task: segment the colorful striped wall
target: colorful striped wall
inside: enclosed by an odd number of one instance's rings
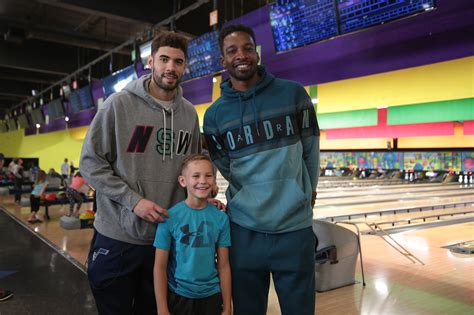
[[[474,56],[455,60],[384,73],[305,87],[313,100],[317,99],[317,114],[321,131],[321,150],[370,149],[385,149],[389,141],[393,148],[393,139],[398,138],[398,149],[427,148],[474,148],[474,86],[473,75]],[[219,97],[221,76],[216,76],[216,81],[213,85],[212,102],[196,105],[201,124],[206,108]]]

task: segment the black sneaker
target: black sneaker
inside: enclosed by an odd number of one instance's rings
[[[1,290],[0,293],[0,301],[4,301],[12,297],[13,296],[13,292],[8,290]]]

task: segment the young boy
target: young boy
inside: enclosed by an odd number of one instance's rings
[[[189,156],[183,161],[181,174],[178,178],[179,184],[187,189],[187,198],[168,210],[170,217],[163,223],[158,224],[154,245],[156,249],[154,271],[154,282],[157,307],[159,315],[178,314],[202,314],[211,315],[230,314],[231,304],[231,274],[228,256],[228,248],[231,244],[229,221],[226,214],[207,202],[209,196],[215,184],[215,177],[211,160],[204,154],[194,154]],[[216,250],[217,252],[217,267],[216,264]]]

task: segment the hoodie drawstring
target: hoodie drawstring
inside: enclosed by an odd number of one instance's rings
[[[258,136],[260,136],[258,122],[259,124],[259,119],[257,113],[255,98],[255,92],[256,90],[254,86],[252,96],[252,106],[254,115],[256,131]]]
[[[240,127],[239,132],[240,136],[242,134],[243,126],[243,109],[241,97],[240,93],[238,93],[239,103],[240,119]]]
[[[167,134],[166,123],[166,112],[163,108],[162,110],[163,116],[164,136],[163,143],[164,141],[163,150],[163,154],[162,158],[163,162],[165,160],[166,150],[166,143],[167,137],[166,139]],[[171,113],[171,133],[170,154],[170,158],[173,159],[173,146],[174,122],[174,112],[172,108],[170,109]]]
[[[259,129],[259,118],[257,112],[256,104],[255,99],[256,90],[254,87],[252,90],[252,108],[254,116],[255,125],[257,136],[260,136]],[[239,134],[242,135],[243,125],[244,108],[242,100],[241,95],[242,94],[238,93],[239,102],[240,118],[240,127]]]
[[[162,109],[163,117],[164,134],[164,138],[163,153],[162,159],[163,161],[165,160],[166,148],[166,113],[164,109]]]
[[[173,158],[173,152],[174,150],[173,145],[174,141],[173,137],[174,133],[174,112],[172,108],[171,109],[171,143],[170,147],[171,153],[171,161]]]

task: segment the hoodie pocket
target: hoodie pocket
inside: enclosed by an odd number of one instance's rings
[[[176,184],[169,182],[161,181],[139,180],[136,185],[137,185],[136,191],[143,197],[156,203],[167,210],[171,206],[174,199],[179,200],[179,197],[175,196],[177,189],[175,188]],[[156,223],[152,223],[142,219],[134,213],[130,211],[122,211],[120,219],[122,225],[129,235],[140,240],[152,242],[154,239],[156,231]]]
[[[300,220],[300,216],[307,216],[306,211],[301,211],[305,204],[309,204],[309,200],[294,178],[281,180],[269,181],[244,185],[240,191],[233,197],[229,203],[233,219],[233,221],[242,223],[246,226],[253,225],[258,225],[264,230],[272,230],[277,227],[281,228],[292,222]]]

